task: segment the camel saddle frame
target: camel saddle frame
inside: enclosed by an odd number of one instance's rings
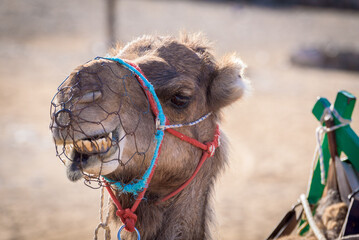
[[[306,197],[313,215],[320,199],[325,196],[330,188],[336,191],[340,194],[340,198],[348,207],[348,211],[338,239],[359,239],[359,138],[350,126],[351,117],[353,112],[356,99],[353,95],[346,91],[339,91],[333,106],[326,98],[319,98],[313,108],[312,113],[327,130],[320,148],[322,153],[322,165],[324,165],[324,172],[321,168],[320,158],[316,163],[309,184],[309,188]],[[285,216],[266,240],[277,239],[283,236],[290,235],[297,226],[300,235],[304,235],[310,228],[306,218],[302,217],[302,211],[297,215],[296,207],[300,204],[296,204]],[[323,173],[327,184],[322,184]]]

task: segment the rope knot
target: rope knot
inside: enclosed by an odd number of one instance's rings
[[[137,220],[137,215],[134,213],[128,208],[127,209],[121,210],[117,210],[116,213],[117,216],[120,217],[121,220],[124,224],[127,231],[131,232],[135,231],[135,224]]]
[[[207,151],[209,155],[209,157],[212,157],[214,155],[216,148],[216,144],[213,142],[208,142],[210,143],[206,143],[207,147]]]
[[[216,148],[220,146],[220,133],[218,125],[217,126],[216,131],[214,136],[214,140],[211,142],[209,142],[205,143],[207,147],[207,151],[209,155],[209,157],[215,156],[214,155]]]

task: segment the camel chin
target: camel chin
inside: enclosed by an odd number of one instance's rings
[[[117,128],[108,134],[98,134],[89,138],[77,140],[75,143],[70,143],[65,145],[65,152],[67,157],[64,162],[67,169],[67,176],[70,181],[79,181],[84,175],[88,175],[92,177],[96,177],[109,174],[115,171],[119,166],[118,156],[121,158],[126,139],[125,137],[119,142],[118,138],[120,130]]]

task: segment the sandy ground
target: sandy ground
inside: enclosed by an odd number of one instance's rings
[[[306,188],[315,142],[315,129],[318,123],[310,112],[318,95],[324,96],[333,101],[338,90],[345,89],[359,97],[359,74],[341,71],[300,68],[291,65],[288,60],[290,52],[304,45],[331,43],[359,48],[359,14],[346,11],[297,9],[273,9],[233,4],[169,1],[140,1],[122,0],[118,7],[118,39],[124,43],[140,35],[156,33],[177,35],[179,30],[202,31],[214,42],[218,56],[235,50],[249,66],[247,74],[253,85],[253,94],[245,100],[227,109],[222,127],[228,134],[231,143],[230,164],[216,186],[215,201],[218,238],[226,240],[263,240],[270,232],[284,213]],[[66,180],[64,167],[56,157],[48,127],[50,101],[58,85],[74,67],[98,55],[104,55],[105,29],[104,1],[84,0],[47,1],[43,0],[0,0],[0,227],[0,240],[37,239],[91,239],[98,221],[99,191],[91,189],[80,183],[74,184]],[[354,112],[352,127],[359,133],[359,110],[358,105]]]

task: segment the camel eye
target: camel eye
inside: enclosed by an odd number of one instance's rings
[[[179,94],[175,94],[177,95],[173,95],[170,100],[172,105],[177,108],[183,108],[187,107],[189,103],[191,98],[190,97]]]

